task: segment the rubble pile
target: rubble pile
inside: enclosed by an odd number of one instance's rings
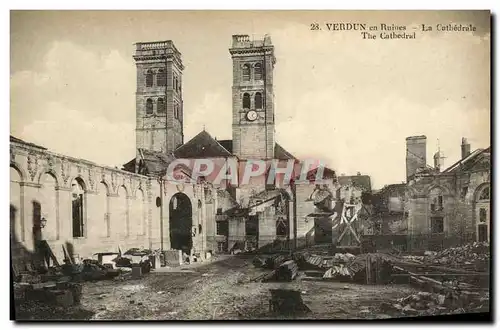
[[[268,257],[265,261],[265,262],[264,266],[269,269],[275,269],[279,268],[282,263],[286,261],[286,260],[285,256],[281,255],[277,254],[279,255],[275,255]]]
[[[124,280],[127,273],[132,276],[139,271],[139,276],[150,271],[151,267],[151,258],[154,254],[150,250],[131,249],[123,254],[119,253],[97,253],[99,260],[91,259],[85,259],[81,262],[77,262],[66,256],[63,264],[59,264],[53,253],[49,250],[54,265],[40,264],[27,261],[22,267],[17,265],[12,268],[14,279],[13,285],[14,289],[15,303],[21,311],[28,311],[41,304],[63,308],[79,304],[82,291],[82,286],[81,282],[117,279]]]
[[[430,253],[423,258],[424,262],[443,265],[469,265],[478,262],[487,262],[490,258],[490,247],[488,242],[475,242],[460,246],[445,249],[436,253]]]
[[[424,261],[426,257],[424,256],[410,255],[409,255],[402,256],[402,258],[407,261],[419,263],[425,262]]]
[[[316,255],[305,252],[303,253],[294,253],[293,258],[298,264],[300,269],[330,269],[335,265],[346,264],[352,261],[356,257],[349,253],[336,253],[332,256],[322,255]]]
[[[142,249],[134,248],[130,249],[120,256],[117,257],[113,260],[118,268],[128,268],[141,267],[141,273],[144,274],[149,273],[152,267],[151,259],[155,257],[155,255],[152,251],[147,249]],[[123,270],[127,272],[129,270]]]
[[[353,273],[349,270],[350,269],[342,264],[338,266],[334,266],[326,271],[323,276],[323,278],[335,278],[341,280],[348,280],[352,279],[353,275]]]
[[[305,276],[301,278],[305,280],[318,279],[324,279],[344,281],[353,281],[363,283],[386,283],[390,281],[391,263],[385,259],[383,254],[364,254],[356,256],[349,253],[337,253],[331,256],[323,255],[315,255],[307,253],[294,253],[291,258],[281,255],[274,255],[266,258],[256,257],[252,260],[252,264],[256,267],[269,269],[274,271],[257,276],[254,280],[263,282],[272,281],[290,281],[297,277],[298,271],[304,271]]]
[[[487,292],[483,294],[479,294],[473,297],[462,295],[458,292],[444,294],[425,292],[422,291],[397,300],[392,305],[387,303],[380,306],[380,308],[386,311],[391,310],[398,311],[405,314],[434,315],[444,313],[454,313],[477,312],[483,311],[488,308],[489,302],[489,296]]]

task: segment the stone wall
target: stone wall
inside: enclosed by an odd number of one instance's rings
[[[408,187],[409,203],[408,231],[410,236],[426,235],[433,234],[431,231],[431,217],[436,216],[442,216],[444,220],[444,230],[443,235],[449,237],[455,237],[464,241],[472,240],[476,235],[477,201],[479,191],[484,187],[490,185],[490,176],[489,171],[472,171],[472,172],[453,174],[443,174],[436,176],[428,176],[420,178],[416,181],[412,182]],[[438,211],[432,211],[431,207],[432,199],[432,194],[441,194],[443,199],[443,209]],[[489,205],[489,201],[485,204]]]
[[[152,197],[156,192],[149,178],[108,167],[104,167],[87,161],[56,154],[29,144],[11,142],[10,148],[11,196],[11,237],[13,244],[12,254],[14,258],[35,252],[35,239],[46,239],[61,262],[63,258],[62,244],[70,246],[74,254],[83,257],[91,257],[93,253],[107,251],[118,251],[118,244],[123,249],[134,247],[151,248],[155,239],[155,234],[151,229],[153,220]],[[74,238],[73,228],[72,185],[76,182],[83,187],[83,234]],[[46,219],[46,226],[40,230],[34,230],[34,226],[40,223],[41,217]]]
[[[11,142],[10,151],[10,164],[11,182],[10,186],[12,255],[14,259],[29,258],[35,251],[35,240],[46,240],[61,263],[63,259],[62,245],[70,246],[74,254],[83,258],[91,258],[95,252],[117,252],[120,247],[123,253],[128,248],[170,249],[170,203],[175,194],[184,194],[189,198],[192,216],[193,238],[193,251],[198,252],[207,251],[207,237],[214,229],[214,216],[216,209],[212,200],[207,208],[204,185],[165,183],[160,191],[160,184],[155,179],[109,167],[101,166],[88,161],[57,154],[29,144]],[[77,181],[83,188],[83,235],[74,238],[73,227],[72,184]],[[42,217],[47,220],[45,227],[34,233],[34,225],[39,223]]]

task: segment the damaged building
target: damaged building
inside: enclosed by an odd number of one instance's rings
[[[168,165],[176,159],[208,159],[224,161],[232,158],[243,165],[248,159],[278,160],[281,165],[291,160],[300,162],[276,141],[273,74],[275,64],[274,47],[269,36],[253,41],[246,35],[234,35],[230,52],[233,64],[232,109],[232,140],[217,140],[204,130],[184,143],[184,125],[182,75],[184,68],[180,53],[171,41],[137,43],[134,58],[137,67],[136,118],[136,156],[120,169],[99,165],[89,161],[54,153],[43,147],[12,137],[10,142],[11,200],[11,231],[13,260],[36,258],[39,242],[46,241],[58,259],[64,259],[62,245],[66,246],[71,258],[91,258],[94,253],[132,248],[178,250],[203,256],[208,251],[226,251],[269,247],[289,248],[325,240],[332,242],[332,219],[341,219],[342,208],[335,210],[334,200],[360,204],[362,193],[372,189],[368,176],[341,177],[339,181],[333,170],[325,168],[322,186],[314,183],[297,185],[262,182],[248,186],[217,187],[206,181],[193,184],[172,182],[164,175]],[[179,174],[189,177],[192,173],[189,168],[179,169]],[[310,171],[308,178],[315,177],[315,170]]]
[[[423,136],[407,137],[406,165],[407,183],[387,185],[372,196],[376,215],[380,223],[380,234],[387,237],[402,249],[415,250],[434,250],[476,241],[490,241],[490,216],[491,148],[477,149],[471,152],[471,147],[466,138],[461,139],[461,159],[448,167],[444,167],[444,154],[439,149],[433,156],[433,166],[427,165],[426,150],[427,137]]]
[[[430,238],[429,244],[455,245],[472,241],[489,241],[490,233],[491,148],[477,149],[471,152],[471,147],[466,138],[463,137],[461,147],[461,159],[450,166],[443,169],[442,157],[439,151],[434,155],[434,167],[427,166],[425,158],[421,156],[415,161],[407,174],[408,178],[407,186],[408,202],[408,234],[412,244],[419,244],[419,236],[424,235]],[[412,142],[407,144],[408,153],[419,154],[418,151],[414,151]],[[425,151],[425,139],[419,139],[424,142],[419,147]]]

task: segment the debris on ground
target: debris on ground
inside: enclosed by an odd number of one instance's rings
[[[442,265],[471,265],[480,262],[487,263],[490,259],[490,246],[488,242],[474,242],[464,245],[445,249],[436,253],[425,255],[424,256],[423,262]]]
[[[150,272],[152,267],[152,259],[156,259],[156,254],[148,249],[143,249],[133,248],[128,250],[123,254],[119,256],[113,260],[118,268],[130,268],[141,267],[141,275],[146,274]]]
[[[334,266],[326,271],[323,276],[323,278],[329,278],[343,280],[347,280],[345,279],[351,280],[353,275],[351,272],[347,267],[343,265],[338,265],[340,266]]]
[[[259,257],[255,257],[252,262],[252,264],[256,267],[261,268],[259,267],[264,267],[266,261],[264,261],[266,260]]]
[[[444,294],[421,291],[396,300],[393,304],[385,303],[380,305],[380,309],[385,312],[390,311],[398,311],[404,314],[433,315],[445,312],[446,313],[456,313],[479,312],[488,310],[489,299],[488,292],[482,295],[478,294],[473,297],[469,296],[464,296],[457,292]]]
[[[286,260],[285,256],[277,254],[267,258],[265,262],[265,267],[269,269],[276,269]]]
[[[293,259],[298,263],[300,269],[329,269],[335,265],[344,264],[351,262],[355,257],[353,254],[347,253],[336,253],[332,256],[333,255],[321,255],[313,254],[306,252],[298,252],[293,255]]]

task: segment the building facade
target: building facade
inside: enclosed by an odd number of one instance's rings
[[[408,235],[415,243],[418,237],[428,237],[437,242],[442,242],[446,245],[453,245],[473,241],[490,241],[490,217],[491,165],[491,148],[480,149],[470,152],[470,146],[464,137],[461,147],[461,159],[457,162],[445,169],[441,169],[442,165],[442,158],[439,153],[435,160],[435,167],[408,175],[409,180],[407,184],[408,212]]]

